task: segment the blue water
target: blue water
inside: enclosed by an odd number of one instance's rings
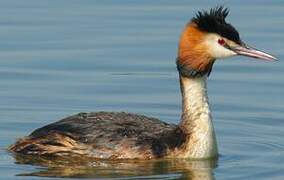
[[[42,179],[42,177],[17,175],[44,172],[41,176],[108,179],[196,179],[277,179],[284,179],[284,61],[284,2],[275,0],[267,1],[192,1],[184,0],[174,1],[168,0],[124,1],[108,0],[60,0],[54,1],[22,0],[0,0],[0,157],[0,179]],[[15,159],[3,149],[19,138],[26,135],[36,128],[72,114],[84,111],[98,111],[102,110],[134,112],[156,117],[171,123],[178,123],[181,106],[181,101],[175,62],[178,38],[184,26],[197,10],[214,7],[217,3],[230,7],[231,13],[228,19],[239,31],[243,40],[249,44],[276,55],[280,61],[271,63],[240,57],[217,61],[208,83],[209,92],[220,155],[218,162],[146,162],[114,164],[110,162],[95,165],[87,168],[69,167],[50,169],[36,165],[15,163]]]

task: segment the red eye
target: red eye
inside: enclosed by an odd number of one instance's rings
[[[219,39],[218,42],[220,45],[224,45],[225,44],[225,40],[223,39]]]

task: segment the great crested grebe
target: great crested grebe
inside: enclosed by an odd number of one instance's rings
[[[13,145],[9,147],[9,151],[19,154],[42,156],[82,156],[91,158],[106,159],[144,159],[167,158],[192,158],[192,159],[217,157],[218,153],[216,140],[207,94],[207,87],[206,82],[215,61],[217,59],[240,55],[272,61],[276,58],[268,54],[249,47],[242,42],[238,32],[231,24],[227,23],[225,19],[229,12],[227,8],[217,7],[207,11],[199,11],[196,15],[186,26],[180,38],[178,53],[178,57],[176,63],[179,74],[182,99],[182,107],[181,122],[177,125],[168,124],[157,119],[135,114],[120,112],[105,112],[81,113],[69,117],[35,130],[28,136],[19,140]]]

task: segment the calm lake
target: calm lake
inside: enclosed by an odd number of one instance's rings
[[[110,179],[227,179],[284,179],[284,8],[284,1],[272,0],[232,1],[147,0],[141,1],[125,0],[121,1],[113,0],[60,0],[54,1],[40,0],[0,0],[0,155],[0,179],[10,180],[14,179],[35,180],[51,177]],[[194,15],[197,10],[210,8],[220,4],[228,6],[231,11],[228,21],[238,29],[243,40],[249,44],[277,56],[280,61],[272,63],[241,57],[221,60],[216,63],[208,83],[209,93],[219,148],[220,157],[218,161],[198,161],[178,160],[174,161],[114,162],[95,162],[85,166],[76,161],[67,165],[63,161],[56,165],[42,166],[39,159],[16,159],[4,150],[17,139],[28,134],[34,129],[62,118],[79,112],[102,111],[123,111],[139,113],[159,118],[170,123],[178,123],[181,110],[181,99],[175,63],[178,39],[183,27]]]

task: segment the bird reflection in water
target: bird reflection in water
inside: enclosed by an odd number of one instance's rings
[[[178,159],[149,160],[122,160],[118,161],[108,160],[92,160],[80,157],[47,157],[37,156],[39,157],[24,155],[15,155],[16,164],[29,164],[44,167],[31,172],[25,172],[17,175],[22,176],[55,177],[68,178],[113,178],[118,177],[130,179],[142,178],[143,179],[180,179],[203,180],[210,180],[215,179],[213,173],[214,168],[217,166],[217,159],[194,160]]]

